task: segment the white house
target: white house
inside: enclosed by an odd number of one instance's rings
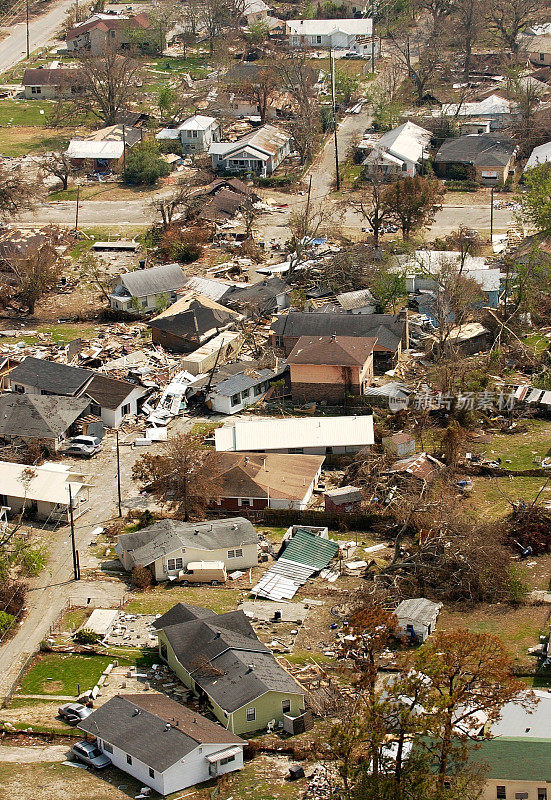
[[[211,410],[218,413],[231,415],[239,412],[263,399],[270,386],[270,382],[278,376],[279,372],[266,368],[258,370],[253,362],[248,366],[246,362],[241,362],[242,370],[233,374],[223,374],[222,380],[213,380],[205,397],[206,404]]]
[[[198,523],[186,523],[178,520],[164,519],[135,532],[119,535],[115,550],[126,571],[130,571],[136,566],[145,566],[150,568],[156,580],[165,581],[177,578],[180,571],[186,567],[188,563],[197,561],[222,562],[228,572],[240,569],[246,569],[256,566],[258,562],[257,546],[258,537],[254,528],[250,521],[241,516]]]
[[[19,514],[24,508],[28,514],[43,520],[68,522],[69,518],[69,488],[74,519],[88,510],[90,484],[86,475],[68,465],[55,462],[46,462],[42,465],[36,466],[0,461],[0,506],[9,507],[12,513]]]
[[[373,27],[371,18],[363,18],[359,19],[310,19],[286,20],[286,30],[290,46],[296,48],[312,48],[342,50],[352,51],[367,58],[371,57]],[[376,42],[375,47],[378,55],[378,43]]]
[[[111,287],[110,302],[112,308],[128,312],[135,313],[161,310],[160,305],[176,302],[178,290],[182,288],[187,279],[179,264],[175,263],[143,269],[138,269],[131,272],[121,274],[113,280]]]
[[[79,724],[79,728],[95,738],[98,747],[117,767],[164,796],[174,793],[211,779],[242,768],[244,740],[208,719],[161,694],[148,692],[139,694],[115,695]]]
[[[227,424],[215,430],[215,442],[217,451],[237,452],[241,451],[262,452],[297,453],[318,455],[356,452],[374,443],[373,420],[372,414],[363,416],[315,417],[238,421]]]
[[[125,381],[116,379],[99,373],[94,373],[94,377],[86,389],[86,395],[92,399],[91,412],[100,416],[107,427],[118,428],[126,416],[138,414],[138,401],[145,396],[148,390],[142,386]]]
[[[246,20],[248,26],[252,25],[256,23],[267,23],[269,12],[273,9],[262,0],[245,0],[243,11],[243,16]]]
[[[525,166],[524,171],[528,170],[541,164],[551,161],[551,142],[548,142],[533,149],[529,157]]]
[[[234,142],[223,142],[213,143],[208,150],[212,160],[213,169],[233,173],[252,173],[264,176],[272,174],[277,167],[291,152],[291,136],[278,127],[267,124]]]
[[[166,128],[160,131],[156,137],[157,140],[180,139],[184,153],[201,152],[207,152],[212,142],[218,142],[220,137],[220,127],[216,119],[213,117],[196,114],[187,119],[174,129]]]
[[[412,638],[415,638],[422,642],[434,631],[439,613],[442,607],[442,603],[436,603],[424,598],[413,598],[401,602],[394,612],[398,620],[398,631]]]
[[[378,304],[368,288],[347,292],[336,295],[336,300],[341,310],[348,314],[374,314]]]
[[[402,125],[384,134],[373,146],[363,163],[367,168],[369,172],[384,175],[403,175],[412,176],[416,174],[419,167],[428,156],[432,134],[427,130],[409,121],[408,121]]]
[[[465,102],[461,104],[444,104],[438,113],[447,116],[456,117],[462,120],[466,118],[474,118],[482,120],[489,120],[491,129],[494,130],[506,126],[511,123],[517,114],[515,105],[512,101],[495,94],[493,94],[479,101]]]

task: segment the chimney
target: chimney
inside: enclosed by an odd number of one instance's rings
[[[254,664],[249,664],[247,670],[247,674],[253,672],[254,670]]]
[[[172,727],[170,723],[166,723],[164,731],[169,731],[171,728]]]

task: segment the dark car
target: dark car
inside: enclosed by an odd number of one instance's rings
[[[94,712],[89,708],[79,703],[68,703],[58,708],[58,713],[61,718],[70,724],[77,724]]]

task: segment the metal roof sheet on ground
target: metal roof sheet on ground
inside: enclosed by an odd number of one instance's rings
[[[301,530],[294,536],[284,552],[284,556],[285,560],[307,565],[318,571],[325,568],[338,551],[338,544],[330,540],[322,538]]]
[[[102,637],[102,638],[108,634],[118,617],[118,610],[106,609],[94,609],[90,617],[85,621],[80,628],[90,630]]]
[[[247,451],[292,448],[349,446],[363,447],[374,444],[373,416],[367,415],[353,416],[274,419],[242,421],[216,429],[215,434],[216,449],[220,451]],[[219,385],[216,391],[222,391]],[[229,393],[234,395],[235,389]]]
[[[118,159],[122,156],[124,149],[124,143],[117,141],[72,140],[71,139],[66,154],[68,158],[85,159]]]

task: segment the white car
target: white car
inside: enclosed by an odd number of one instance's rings
[[[102,444],[99,437],[82,435],[70,439],[67,444],[62,450],[62,454],[85,457],[90,457],[98,452],[102,449]]]
[[[78,760],[87,765],[100,769],[107,767],[111,764],[111,760],[103,753],[99,749],[95,744],[83,740],[73,745],[71,752]]]

